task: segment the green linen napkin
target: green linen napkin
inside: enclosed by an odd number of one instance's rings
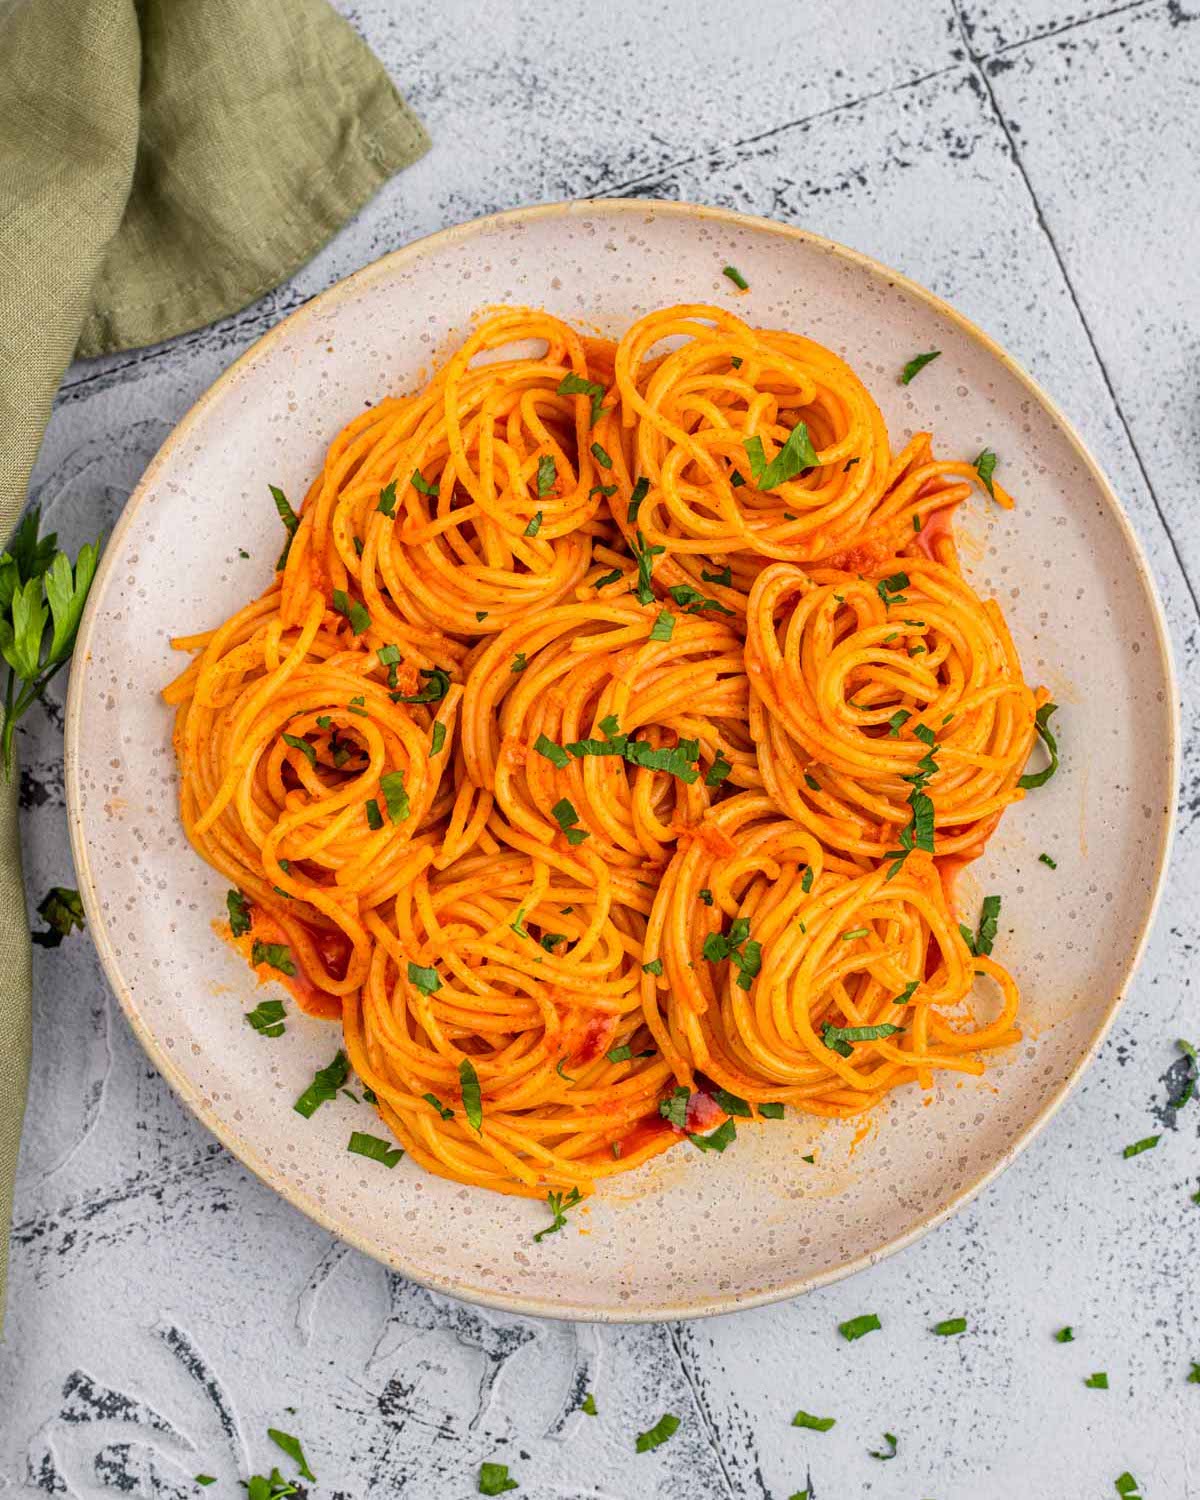
[[[388,178],[428,149],[424,131],[360,37],[322,0],[0,0],[0,395],[0,543],[12,535],[58,383],[71,358],[156,342],[238,310],[298,269]],[[30,940],[20,865],[15,786],[0,778],[0,1317],[2,1313],[12,1190],[26,1090],[30,1044]]]

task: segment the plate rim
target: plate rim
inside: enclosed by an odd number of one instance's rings
[[[266,331],[206,388],[167,436],[127,499],[103,553],[77,637],[66,703],[64,743],[64,776],[70,844],[89,932],[108,982],[142,1048],[187,1109],[256,1177],[323,1229],[427,1289],[509,1314],[569,1321],[622,1324],[709,1317],[789,1300],[867,1269],[914,1243],[974,1200],[1030,1145],[1064,1104],[1107,1037],[1142,958],[1159,911],[1172,851],[1181,768],[1181,716],[1178,683],[1168,625],[1155,576],[1140,540],[1114,488],[1072,422],[1025,368],[985,331],[932,291],[873,257],[804,228],[757,215],[676,200],[601,197],[556,201],[502,211],[462,222],[414,239],[323,289]],[[989,1166],[941,1205],[883,1244],[842,1264],[753,1291],[601,1309],[545,1296],[507,1293],[413,1267],[397,1249],[378,1242],[304,1190],[284,1180],[253,1143],[214,1112],[143,1019],[110,942],[84,836],[80,780],[80,713],[102,597],[149,489],[205,411],[250,361],[299,325],[355,295],[361,287],[422,256],[503,225],[598,214],[644,215],[698,221],[767,233],[807,245],[895,285],[951,323],[1013,376],[1055,423],[1096,486],[1110,517],[1117,523],[1150,605],[1159,662],[1168,695],[1170,797],[1157,825],[1153,889],[1145,918],[1122,966],[1113,997],[1082,1054],[1040,1110]]]

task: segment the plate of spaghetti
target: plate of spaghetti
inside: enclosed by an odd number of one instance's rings
[[[514,1311],[597,1319],[684,1318],[787,1297],[867,1264],[937,1223],[1005,1166],[1061,1101],[1104,1035],[1145,940],[1164,869],[1177,774],[1176,698],[1162,617],[1144,558],[1111,490],[1061,414],[1002,350],[932,295],[857,254],[792,228],[719,211],[639,201],[574,203],[499,215],[403,248],[307,304],[259,342],[196,404],[151,464],[106,551],[83,628],[69,698],[68,795],[80,888],[107,974],[145,1048],[191,1109],[257,1173],[320,1223],[427,1286]]]

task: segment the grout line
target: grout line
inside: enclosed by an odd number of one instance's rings
[[[713,1453],[730,1496],[735,1497],[743,1493],[734,1482],[726,1463],[719,1440],[700,1390],[684,1357],[679,1324],[666,1324],[668,1337],[677,1359],[682,1373],[691,1393],[692,1400],[700,1419],[706,1441]],[[764,1491],[764,1500],[768,1499]]]
[[[946,66],[866,94],[834,104],[808,115],[791,120],[752,135],[732,141],[714,143],[702,151],[648,170],[604,189],[598,196],[612,197],[627,189],[665,176],[674,171],[723,152],[735,152],[790,130],[802,128],[812,123],[916,87],[963,67],[960,61]]]
[[[1103,381],[1136,463],[1177,563],[1196,615],[1200,618],[1200,599],[1163,506],[1157,494],[1087,317],[1081,304],[1065,260],[1046,218],[1011,131],[999,106],[992,83],[980,59],[971,48],[960,8],[961,0],[951,0],[964,43],[980,77],[993,113],[1007,143],[1014,164],[1029,196],[1037,222],[1049,246],[1098,367]]]
[[[1093,25],[1112,17],[1131,11],[1144,9],[1159,0],[1125,0],[1127,1],[1097,15],[1066,21],[1061,25],[1018,41],[1002,44],[989,54],[971,54],[974,61],[981,64],[1009,52],[1050,40],[1073,30]],[[959,21],[966,42],[967,34],[961,15]],[[970,42],[966,43],[970,52]]]

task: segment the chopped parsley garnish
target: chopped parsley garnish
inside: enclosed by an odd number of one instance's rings
[[[454,1119],[454,1111],[439,1100],[437,1096],[429,1091],[422,1096],[424,1100],[430,1104],[444,1121],[448,1121]]]
[[[1117,1493],[1127,1500],[1140,1500],[1138,1493],[1140,1486],[1134,1477],[1127,1470],[1114,1482]]]
[[[1057,1331],[1054,1335],[1056,1341],[1062,1343],[1074,1342],[1074,1337],[1073,1328],[1069,1325],[1067,1325]]]
[[[446,724],[442,720],[438,720],[433,723],[432,729],[431,746],[429,753],[430,758],[441,752],[444,746],[447,732]]]
[[[297,971],[289,946],[282,944],[265,943],[255,939],[252,945],[251,960],[253,966],[267,965],[290,977],[294,977]]]
[[[989,895],[983,900],[979,925],[977,933],[973,934],[969,928],[960,923],[958,928],[973,956],[986,956],[991,954],[997,933],[998,919],[1001,907],[1002,897],[995,895]]]
[[[654,557],[663,554],[666,550],[664,546],[649,544],[639,528],[636,533],[636,543],[630,548],[637,565],[637,583],[634,591],[639,603],[646,604],[653,602],[654,596],[651,582]]]
[[[730,477],[731,487],[735,488],[744,486],[746,482],[744,477],[738,470],[733,470]]]
[[[766,462],[761,437],[753,436],[742,441],[757,486],[760,491],[768,491],[801,475],[803,471],[819,465],[819,458],[811,442],[806,422],[796,424],[780,450],[770,462]]]
[[[393,1169],[405,1154],[402,1148],[392,1146],[388,1141],[369,1133],[355,1131],[351,1134],[346,1150],[351,1153],[363,1156],[380,1163],[389,1169]]]
[[[398,666],[401,660],[400,648],[393,644],[388,644],[379,648],[376,654],[380,664],[388,667],[387,681],[389,688],[395,689],[398,685]]]
[[[587,830],[576,826],[579,820],[577,812],[570,800],[564,797],[557,802],[551,810],[551,814],[572,847],[577,846],[590,836]]]
[[[761,944],[750,938],[749,918],[739,917],[734,919],[727,934],[712,932],[706,935],[702,950],[705,959],[714,963],[729,959],[738,970],[736,982],[739,988],[748,991],[761,967]]]
[[[510,672],[514,674],[518,674],[525,671],[528,664],[526,654],[523,650],[516,653],[510,668]]]
[[[941,350],[935,350],[920,354],[911,359],[904,367],[900,377],[900,384],[907,385],[926,366],[940,356]]]
[[[535,1242],[539,1243],[548,1235],[558,1232],[567,1224],[566,1211],[577,1205],[582,1200],[578,1187],[573,1187],[568,1194],[549,1192],[547,1196],[547,1205],[552,1215],[552,1223],[532,1236]]]
[[[1057,861],[1047,853],[1039,853],[1038,860],[1053,870],[1057,870]]]
[[[613,468],[613,462],[610,456],[598,442],[593,442],[590,450],[600,467],[607,470]]]
[[[1200,1384],[1200,1362],[1192,1361],[1189,1375],[1186,1377],[1187,1383],[1191,1383]]]
[[[1156,1147],[1161,1139],[1160,1135],[1156,1134],[1142,1139],[1125,1147],[1122,1154],[1124,1158],[1128,1159]]]
[[[469,1123],[477,1133],[481,1133],[483,1116],[481,1090],[476,1070],[469,1059],[464,1058],[459,1064],[459,1074],[464,1112]]]
[[[769,1101],[761,1103],[757,1106],[758,1112],[763,1118],[774,1119],[784,1118],[785,1108],[782,1102]]]
[[[701,577],[702,581],[725,587],[732,587],[732,579],[731,566],[727,564],[720,572],[714,573],[705,569],[701,569]]]
[[[698,897],[701,902],[707,906],[712,906],[714,902],[713,893],[707,888],[701,888],[698,893]]]
[[[383,775],[380,779],[380,789],[384,797],[389,815],[394,824],[407,819],[410,814],[410,801],[405,785],[405,772],[401,770]]]
[[[273,1467],[269,1476],[252,1475],[246,1484],[247,1500],[283,1500],[298,1493],[298,1489],[295,1483],[284,1480],[277,1467]]]
[[[432,669],[420,669],[419,675],[426,683],[416,694],[406,695],[397,693],[389,695],[393,703],[428,703],[441,701],[446,695],[450,686],[449,672],[440,666]]]
[[[407,968],[407,975],[410,983],[416,988],[427,995],[431,995],[441,988],[441,982],[436,967],[423,967],[412,961],[408,961]]]
[[[569,763],[569,756],[562,746],[552,741],[544,734],[539,735],[533,746],[536,752],[551,762],[557,769],[564,769]]]
[[[496,1496],[511,1490],[518,1488],[517,1482],[509,1477],[508,1465],[489,1461],[481,1464],[478,1483],[478,1493],[487,1496]]]
[[[850,1027],[838,1027],[826,1022],[822,1034],[822,1041],[826,1047],[847,1058],[852,1055],[853,1044],[858,1042],[883,1039],[903,1031],[905,1028],[886,1023],[866,1026]]]
[[[682,606],[687,614],[699,614],[705,611],[711,611],[730,616],[736,613],[717,601],[702,594],[692,586],[684,584],[671,586],[668,591],[675,603]]]
[[[896,711],[889,719],[889,737],[898,738],[900,729],[911,716],[911,711],[902,709]]]
[[[294,1111],[309,1119],[323,1103],[333,1101],[346,1083],[349,1075],[349,1065],[345,1052],[339,1049],[331,1063],[324,1068],[317,1070],[310,1085],[296,1100],[293,1106]]]
[[[685,1130],[690,1091],[683,1085],[676,1087],[659,1105],[659,1114],[678,1130]]]
[[[388,483],[380,492],[377,506],[377,510],[389,518],[394,518],[395,513],[396,495],[395,480]]]
[[[537,494],[539,498],[543,498],[551,492],[557,478],[556,462],[552,455],[543,455],[539,458],[537,466],[536,483]]]
[[[710,787],[717,787],[726,780],[732,771],[732,764],[725,756],[723,750],[719,749],[710,769],[705,775],[704,784]]]
[[[836,1419],[828,1417],[818,1417],[799,1409],[793,1417],[791,1425],[818,1432],[827,1432],[835,1425]]]
[[[627,511],[627,522],[632,525],[636,523],[641,506],[648,494],[649,488],[649,480],[644,477],[638,479],[632,492]]]
[[[528,523],[523,534],[526,537],[535,537],[538,533],[542,524],[543,518],[543,512],[539,510]]]
[[[301,1477],[311,1482],[316,1480],[316,1476],[310,1469],[300,1441],[290,1434],[269,1427],[266,1432],[269,1438],[296,1463]]]
[[[967,1321],[965,1317],[956,1317],[941,1321],[933,1326],[931,1331],[935,1334],[943,1336],[950,1336],[960,1334],[967,1330]]]
[[[354,636],[362,635],[371,625],[371,618],[364,606],[358,600],[351,600],[344,590],[334,589],[332,597],[333,609],[349,621]]]
[[[1106,1372],[1095,1372],[1083,1381],[1086,1388],[1107,1390],[1109,1387],[1108,1377]]]
[[[348,706],[348,711],[353,714],[363,717],[369,717],[365,707],[365,696],[360,695],[350,699]]]
[[[414,470],[410,481],[412,485],[418,492],[430,497],[436,497],[439,492],[439,485],[427,483],[420,470]]]
[[[689,1140],[700,1150],[721,1153],[736,1139],[736,1126],[733,1119],[729,1118],[718,1128],[707,1135],[689,1134]]]
[[[850,941],[869,936],[870,929],[866,927],[860,927],[841,934],[841,941]]]
[[[888,1451],[868,1450],[868,1455],[878,1460],[885,1461],[895,1458],[899,1441],[893,1433],[884,1431],[884,1442],[888,1445]]]
[[[588,1392],[582,1401],[580,1409],[586,1414],[592,1416],[598,1416],[598,1411],[593,1393]]]
[[[286,540],[276,565],[276,571],[282,571],[287,561],[291,545],[300,524],[300,518],[291,506],[284,492],[276,485],[269,485],[276,509],[285,528]]]
[[[661,958],[655,958],[641,965],[644,972],[654,976],[661,976],[663,973],[663,962]]]
[[[217,1482],[216,1477],[205,1474],[197,1474],[193,1476],[194,1482],[202,1486],[207,1486]]]
[[[902,571],[877,581],[876,586],[878,594],[885,606],[908,602],[906,597],[902,591],[910,585],[910,580],[908,575]]]
[[[316,765],[316,749],[304,739],[285,732],[282,735],[282,739],[286,744],[302,753],[314,769]]]
[[[668,1413],[663,1415],[655,1425],[647,1431],[638,1434],[636,1440],[636,1452],[640,1453],[656,1449],[670,1439],[680,1426],[680,1419],[672,1414]]]
[[[383,828],[383,818],[377,799],[368,799],[365,805],[365,810],[368,826],[371,831],[377,831]]]
[[[590,426],[594,426],[600,415],[602,408],[601,404],[605,393],[605,387],[599,383],[588,381],[573,372],[564,377],[557,388],[557,394],[579,394],[588,395],[591,399]]]
[[[566,1074],[564,1070],[565,1058],[560,1058],[556,1064],[556,1072],[566,1083],[573,1083],[576,1081],[574,1077]]]
[[[285,1032],[285,1009],[282,1002],[273,999],[261,1001],[255,1009],[244,1014],[244,1018],[254,1030],[267,1037],[277,1037]]]
[[[598,589],[608,586],[610,584],[621,580],[624,575],[620,569],[614,569],[609,573],[604,575],[596,580],[593,586]]]
[[[1057,710],[1057,704],[1048,702],[1036,711],[1035,726],[1038,735],[1046,747],[1049,757],[1049,764],[1039,772],[1023,774],[1016,784],[1023,789],[1030,789],[1042,786],[1054,775],[1058,768],[1059,762],[1057,739],[1049,724],[1049,719]]]
[[[649,640],[657,642],[669,642],[672,637],[675,622],[675,618],[668,609],[664,608],[657,617],[649,635]]]
[[[722,274],[727,278],[740,290],[744,291],[749,289],[749,284],[739,270],[734,265],[726,265],[723,269]]]
[[[843,468],[843,473],[847,473],[855,465],[861,462],[861,457],[854,457],[847,460],[847,461]]]
[[[250,931],[251,923],[249,904],[246,898],[239,890],[231,889],[227,894],[226,900],[232,936],[238,937]]]
[[[997,464],[997,456],[992,450],[984,448],[978,456],[974,463],[974,467],[992,499],[995,500],[995,495],[993,475]]]
[[[838,1332],[848,1341],[854,1341],[873,1331],[880,1329],[882,1325],[878,1316],[872,1313],[858,1316],[838,1325]]]
[[[476,611],[475,616],[477,622],[481,622],[487,618],[489,611]]]
[[[713,1095],[714,1102],[727,1114],[751,1119],[752,1111],[747,1101],[722,1088],[718,1088]]]

